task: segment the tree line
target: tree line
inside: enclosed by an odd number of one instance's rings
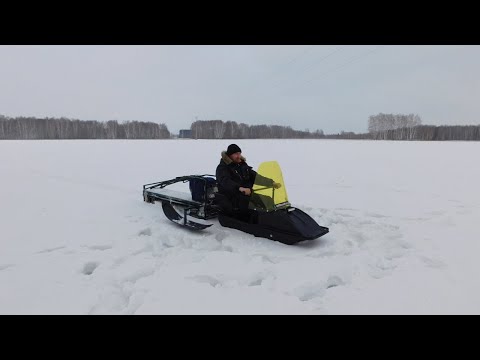
[[[421,118],[417,115],[411,114],[407,115],[399,114],[386,114],[381,113],[369,117],[368,126],[368,134],[360,134],[359,138],[367,138],[375,140],[406,140],[429,141],[466,140],[480,140],[480,125],[468,125],[464,126],[458,125],[443,125],[439,126],[431,125],[422,125]]]
[[[321,129],[311,132],[307,129],[303,131],[293,129],[289,126],[267,125],[249,125],[232,121],[212,120],[201,120],[191,123],[191,137],[197,139],[314,139],[357,139],[380,140],[407,140],[430,141],[465,140],[480,141],[480,125],[448,126],[422,125],[419,115],[387,114],[379,113],[368,118],[368,133],[342,132],[338,134],[325,134]],[[115,120],[101,122],[92,120],[86,121],[63,118],[7,117],[0,115],[0,139],[168,139],[173,137],[165,124],[159,124],[151,122],[129,121],[120,123]]]
[[[480,141],[480,125],[456,126],[444,126],[420,125],[415,127],[394,129],[381,132],[367,133],[342,132],[338,134],[333,134],[325,135],[324,139],[355,139],[378,140],[391,140],[414,141]]]
[[[456,126],[446,126],[421,125],[410,128],[404,128],[389,130],[379,133],[370,134],[372,139],[377,140],[405,140],[428,141],[446,141],[457,140],[461,141],[465,140],[476,141],[480,140],[480,125]]]
[[[311,133],[308,129],[304,131],[292,129],[290,126],[268,125],[248,125],[244,123],[239,124],[235,121],[209,120],[197,120],[191,124],[190,130],[192,138],[197,139],[267,139],[316,138],[322,138],[325,136],[323,130],[317,130]]]
[[[381,140],[414,140],[416,137],[416,132],[419,125],[421,125],[421,119],[418,115],[410,114],[407,115],[403,114],[390,114],[379,113],[379,114],[370,116],[368,122],[368,132],[371,136],[372,139]]]
[[[0,139],[166,139],[171,137],[169,130],[165,124],[159,124],[151,122],[129,121],[123,123],[119,123],[115,120],[111,120],[106,122],[73,120],[66,118],[47,118],[21,117],[11,118],[0,115]]]

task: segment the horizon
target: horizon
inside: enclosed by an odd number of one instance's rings
[[[129,122],[153,123],[161,125],[163,123],[146,121],[135,119],[123,120],[113,119],[103,120],[89,119],[69,118],[64,116],[58,117],[48,117],[24,116],[7,116],[3,114],[0,114],[0,118],[3,116],[10,119],[20,118],[24,117],[25,118],[43,119],[58,120],[63,118],[72,121],[96,121],[100,123],[106,123],[109,121],[117,121],[117,123],[122,124]],[[270,124],[255,124],[243,123],[249,126],[260,126],[258,125],[275,126],[290,127],[292,130],[301,132],[306,131],[311,133],[315,133],[317,129],[301,129],[295,127],[287,124],[286,125]],[[425,126],[446,127],[463,126],[461,127],[480,126],[480,124],[428,124],[423,122],[417,126]],[[323,131],[325,136],[335,135],[339,135],[343,132],[347,134],[352,133],[356,135],[362,135],[370,133],[367,128],[364,132],[357,132],[349,130],[342,130],[338,132],[334,132],[330,133],[326,132],[322,129],[317,130]],[[191,127],[182,128],[175,132],[170,129],[167,124],[164,124],[167,128],[171,135],[179,135],[181,130],[191,130]],[[223,121],[224,123],[227,121],[220,119],[198,119],[191,122],[198,121]],[[396,115],[405,115],[403,114],[393,114]]]
[[[362,133],[367,131],[368,116],[380,113],[418,114],[425,125],[478,125],[480,106],[476,100],[480,81],[480,47],[475,45],[336,45],[234,45],[88,46],[70,45],[58,46],[28,45],[14,46],[2,45],[0,49],[0,76],[3,86],[0,92],[0,110],[6,116],[44,117],[88,119],[104,122],[110,120],[164,123],[173,134],[188,128],[195,119],[219,119],[252,125],[269,125],[290,126],[297,130],[322,130],[326,133],[354,132]]]

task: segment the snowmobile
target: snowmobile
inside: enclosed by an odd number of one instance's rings
[[[279,164],[275,161],[268,161],[260,164],[252,191],[249,202],[249,214],[247,218],[225,213],[218,204],[218,199],[223,195],[219,193],[215,175],[210,174],[181,176],[168,180],[143,185],[143,198],[145,202],[150,203],[161,202],[164,214],[171,221],[188,229],[198,231],[213,226],[206,221],[217,217],[221,226],[236,229],[255,236],[269,239],[290,245],[303,241],[316,239],[328,233],[330,229],[320,225],[312,218],[300,209],[292,206],[288,199],[282,173]],[[165,188],[174,184],[189,182],[189,192],[171,190]]]

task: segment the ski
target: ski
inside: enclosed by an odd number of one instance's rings
[[[187,216],[183,216],[178,213],[168,201],[162,201],[162,208],[165,215],[168,219],[177,224],[194,230],[203,230],[213,225],[214,224],[203,224],[193,221],[189,218]]]

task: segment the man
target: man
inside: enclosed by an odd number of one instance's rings
[[[221,155],[221,159],[216,169],[216,176],[218,188],[217,204],[221,207],[223,211],[231,215],[236,214],[245,216],[249,214],[248,207],[253,186],[258,176],[257,172],[250,166],[246,163],[246,159],[242,155],[241,149],[235,144],[230,144],[226,151],[222,151]],[[272,181],[274,180],[263,178],[261,182],[267,186],[273,186],[277,188],[281,185]]]

